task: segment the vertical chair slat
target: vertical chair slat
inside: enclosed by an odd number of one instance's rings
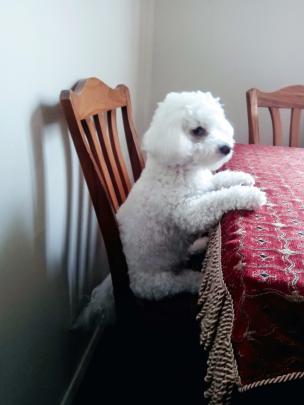
[[[113,205],[115,210],[117,210],[119,206],[119,202],[116,195],[113,185],[109,170],[104,159],[100,145],[98,141],[96,131],[93,124],[92,120],[89,118],[81,120],[82,125],[88,141],[94,159],[105,183]]]
[[[102,171],[101,163],[102,159],[100,147],[96,141],[96,139],[94,136],[94,130],[92,126],[91,120],[92,119],[88,118],[87,119],[83,119],[81,120],[82,128],[85,134],[86,138],[85,138],[96,164],[101,174]]]
[[[289,146],[294,147],[299,147],[300,145],[300,126],[301,110],[298,108],[292,108],[291,113],[290,129]]]
[[[246,92],[247,104],[248,125],[249,129],[249,143],[252,144],[259,144],[260,142],[259,128],[258,117],[258,107],[256,93],[256,89],[251,89]]]
[[[117,166],[108,134],[107,127],[105,121],[104,113],[98,113],[94,115],[94,121],[99,140],[103,153],[104,158],[109,171],[116,194],[118,200],[120,205],[125,201],[127,194],[123,186],[123,183],[119,172]]]
[[[139,149],[138,142],[138,136],[133,122],[132,115],[132,109],[130,96],[128,88],[120,85],[119,88],[124,88],[127,101],[126,106],[122,106],[121,111],[122,109],[122,115],[124,128],[126,136],[127,145],[131,163],[134,180],[135,182],[139,178],[143,168],[144,168],[144,161]]]
[[[116,164],[121,178],[126,195],[128,194],[131,188],[131,184],[127,169],[123,155],[121,149],[119,139],[117,127],[116,114],[116,110],[111,110],[107,112],[109,135],[110,141],[115,159]]]
[[[273,144],[276,145],[282,145],[282,127],[280,113],[279,109],[275,107],[269,107],[269,109],[272,121],[273,129]]]

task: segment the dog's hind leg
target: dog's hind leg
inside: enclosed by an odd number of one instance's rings
[[[172,296],[182,292],[188,292],[193,294],[197,294],[201,283],[202,275],[201,273],[190,269],[183,269],[177,272],[169,271],[160,271],[155,273],[149,272],[140,272],[140,274],[134,275],[130,275],[131,288],[135,295],[141,298],[159,300],[168,296]]]
[[[93,329],[97,324],[107,326],[114,323],[116,317],[113,291],[112,280],[110,275],[108,275],[103,282],[98,285],[93,291],[90,297],[90,299],[86,306],[85,306],[73,325],[73,329]]]
[[[189,269],[185,269],[177,273],[166,271],[159,272],[155,274],[151,273],[148,274],[144,273],[139,274],[135,279],[131,277],[131,288],[136,296],[146,299],[157,300],[183,292],[189,292],[194,294],[198,293],[201,282],[201,273]],[[94,289],[91,295],[90,300],[77,319],[73,326],[73,329],[93,329],[96,325],[107,326],[115,321],[115,309],[113,291],[111,278],[109,275],[105,280]]]
[[[209,238],[207,237],[209,236],[204,236],[197,239],[192,243],[188,249],[188,254],[193,255],[199,254],[204,252],[207,248]]]

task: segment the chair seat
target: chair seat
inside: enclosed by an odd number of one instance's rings
[[[136,298],[135,300],[137,308],[137,312],[142,318],[152,322],[182,322],[188,320],[195,319],[198,311],[197,306],[198,296],[193,294],[187,293],[182,293],[174,296],[168,297],[158,301]]]

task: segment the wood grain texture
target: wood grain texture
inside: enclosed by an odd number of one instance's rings
[[[260,137],[258,119],[258,108],[268,108],[270,112],[273,126],[273,145],[281,145],[283,137],[282,134],[282,127],[279,109],[291,109],[291,116],[289,136],[289,146],[300,147],[300,121],[301,111],[304,107],[304,85],[295,85],[286,87],[274,92],[263,92],[255,88],[251,89],[246,92],[249,138],[249,143],[260,143]]]
[[[300,129],[301,109],[299,108],[292,108],[291,112],[290,131],[290,137],[289,146],[294,147],[298,147],[300,144]]]
[[[269,109],[271,117],[273,129],[273,145],[282,145],[282,137],[283,139],[282,132],[282,126],[280,112],[278,108],[274,107],[269,107]]]
[[[259,127],[258,116],[258,109],[257,100],[256,89],[252,89],[248,91],[247,91],[246,95],[247,101],[247,113],[248,117],[249,137],[249,143],[251,144],[256,143],[260,143]]]
[[[119,143],[119,139],[118,134],[116,116],[116,110],[112,110],[107,112],[108,125],[109,133],[109,137],[112,149],[121,181],[126,195],[128,194],[131,188],[131,184],[126,165]]]
[[[131,163],[134,180],[136,181],[139,177],[141,173],[144,163],[143,157],[139,150],[139,147],[137,143],[132,140],[138,138],[138,137],[133,120],[133,115],[131,102],[129,90],[125,85],[119,85],[118,88],[124,91],[126,98],[126,106],[122,106],[122,115],[123,121],[126,137],[127,145]]]
[[[134,299],[129,286],[129,280],[126,260],[124,256],[115,214],[120,205],[124,202],[131,188],[131,184],[121,149],[116,122],[116,110],[121,108],[123,117],[126,141],[130,156],[131,165],[135,180],[139,177],[144,166],[144,162],[139,149],[137,137],[132,118],[132,112],[129,92],[127,86],[119,85],[114,90],[101,81],[95,78],[79,81],[72,90],[61,91],[60,100],[63,110],[79,159],[90,194],[104,241],[113,283],[115,300],[118,316],[127,312]]]

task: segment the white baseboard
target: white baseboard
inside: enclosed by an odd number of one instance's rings
[[[82,356],[76,370],[70,383],[59,405],[72,405],[72,403],[75,398],[75,396],[82,381],[87,368],[96,346],[103,331],[104,331],[104,327],[100,326],[97,326],[89,342],[89,343]]]

